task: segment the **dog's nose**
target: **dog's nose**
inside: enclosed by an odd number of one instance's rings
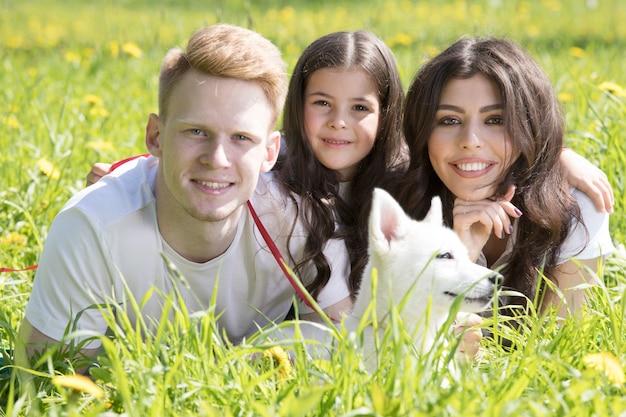
[[[502,285],[503,281],[504,280],[502,275],[498,273],[494,273],[493,275],[489,276],[489,281],[497,288],[498,288]]]

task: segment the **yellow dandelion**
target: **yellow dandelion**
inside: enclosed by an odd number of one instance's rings
[[[280,10],[278,17],[278,20],[283,23],[289,23],[295,21],[296,17],[296,12],[294,8],[289,6],[287,6]]]
[[[7,48],[16,49],[17,49],[23,46],[23,39],[21,35],[15,34],[10,34],[4,39],[4,43]]]
[[[27,242],[27,237],[17,232],[12,232],[7,235],[0,238],[0,244],[8,246],[26,246]]]
[[[98,398],[104,397],[104,391],[89,378],[83,375],[62,375],[60,376],[56,376],[52,378],[52,383],[58,388],[64,388],[69,389],[75,392],[79,392],[88,394]]]
[[[530,25],[526,27],[526,33],[528,37],[535,38],[542,34],[541,33],[540,29],[536,26],[532,25]]]
[[[86,146],[93,150],[103,152],[109,152],[114,150],[114,147],[112,143],[108,141],[89,141]]]
[[[547,8],[552,11],[557,12],[561,10],[562,9],[562,5],[560,1],[556,0],[542,0],[541,2],[543,6]]]
[[[398,46],[410,46],[413,41],[412,37],[406,33],[402,32],[403,33],[399,33],[394,36],[387,42],[390,47]]]
[[[564,103],[568,102],[572,102],[574,99],[572,94],[566,92],[562,92],[558,94],[558,98],[560,102]]]
[[[67,51],[66,53],[65,51],[64,58],[65,60],[71,63],[80,63],[81,59],[81,56],[77,53],[73,51]]]
[[[585,56],[585,52],[582,48],[574,46],[570,48],[570,55],[577,58],[582,58]]]
[[[89,110],[89,114],[92,116],[103,117],[108,117],[109,115],[109,111],[102,107],[94,107]]]
[[[583,357],[583,362],[586,367],[602,372],[612,383],[620,385],[626,383],[626,378],[619,359],[609,352],[599,352],[601,353],[588,354]]]
[[[616,83],[608,81],[606,81],[601,83],[598,87],[599,88],[612,94],[618,96],[622,96],[626,95],[626,92],[623,87]]]
[[[136,43],[132,42],[127,42],[122,45],[122,51],[126,54],[132,57],[136,58],[140,58],[142,55],[142,51]]]
[[[45,158],[42,158],[37,161],[37,165],[39,169],[43,174],[52,179],[58,179],[60,178],[60,174],[56,167],[49,161]]]
[[[119,56],[119,52],[120,48],[119,43],[116,41],[110,41],[107,46],[108,46],[109,51],[111,54],[111,56],[115,58]]]
[[[274,346],[264,352],[264,357],[270,360],[274,368],[278,369],[279,375],[282,379],[286,379],[291,375],[293,370],[290,359],[287,353],[279,346]]]
[[[84,101],[89,105],[94,106],[101,106],[103,103],[102,99],[98,96],[94,94],[88,94],[84,97]]]
[[[6,119],[6,124],[9,128],[14,129],[19,129],[20,125],[20,124],[17,118],[14,114],[10,114]]]

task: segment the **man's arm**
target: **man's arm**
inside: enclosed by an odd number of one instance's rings
[[[38,353],[42,353],[53,345],[60,342],[47,336],[37,329],[25,318],[24,318],[21,324],[14,350],[15,364],[26,369],[32,368],[31,359]],[[93,349],[85,349],[81,350],[80,354],[89,357],[95,357],[98,352],[98,348]],[[87,372],[87,366],[76,371],[83,374]]]

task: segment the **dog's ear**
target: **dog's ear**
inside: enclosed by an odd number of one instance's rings
[[[434,196],[431,201],[431,205],[429,211],[425,217],[423,222],[439,225],[443,225],[442,205],[441,200],[439,196]]]
[[[370,234],[370,238],[376,241],[371,243],[375,243],[379,249],[387,250],[391,241],[399,238],[404,230],[401,226],[408,218],[399,204],[392,196],[382,189],[376,188],[373,193],[373,198],[369,224]]]

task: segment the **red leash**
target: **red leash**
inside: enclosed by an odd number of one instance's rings
[[[248,199],[247,204],[254,221],[270,250],[284,274],[296,292],[309,308],[315,311],[316,310],[309,301],[305,294],[297,284],[292,274],[288,270],[282,254],[280,252],[259,218],[250,201]]]
[[[0,268],[0,273],[20,272],[25,271],[36,270],[38,266],[39,265],[33,265],[26,268],[21,269],[3,268],[5,267]]]

